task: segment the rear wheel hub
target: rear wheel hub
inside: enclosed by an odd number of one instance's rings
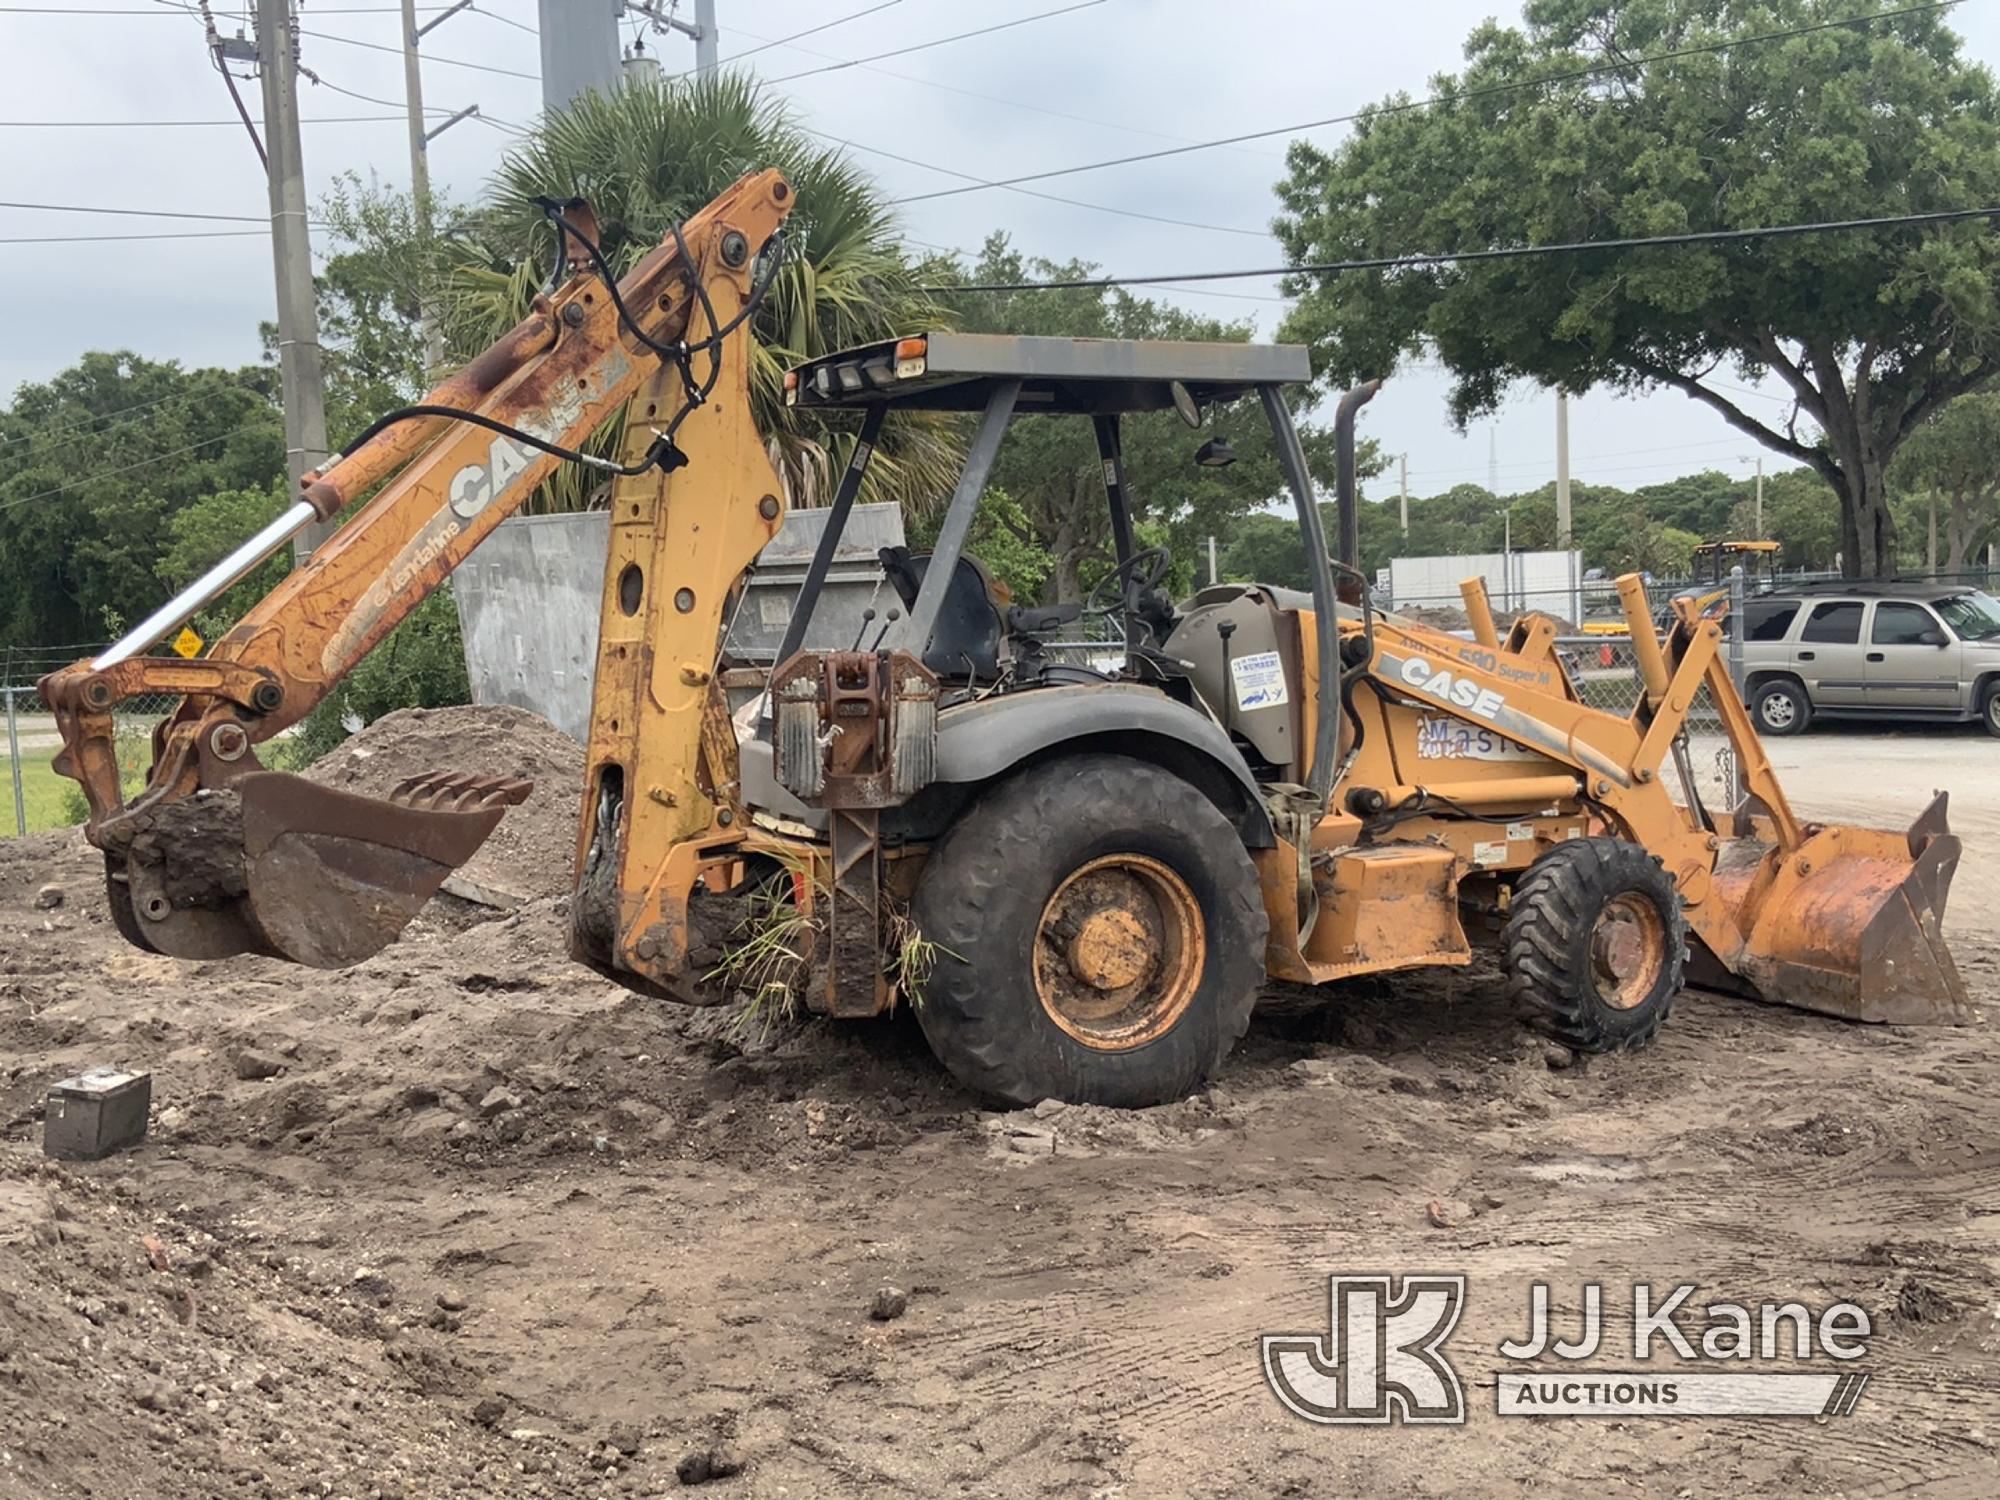
[[[1082,1044],[1103,1051],[1122,1051],[1144,1045],[1170,1030],[1186,1011],[1198,987],[1206,955],[1199,905],[1185,881],[1167,865],[1143,855],[1121,854],[1096,859],[1078,868],[1060,884],[1044,907],[1035,942],[1034,971],[1037,994],[1051,1021]]]

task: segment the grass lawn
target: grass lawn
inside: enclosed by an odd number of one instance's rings
[[[72,813],[71,803],[75,801],[77,814],[81,811],[80,792],[75,783],[55,773],[50,764],[56,752],[52,750],[24,752],[21,768],[23,797],[28,831],[32,833],[71,825],[81,819]],[[12,764],[4,754],[0,753],[0,836],[13,836],[16,831]],[[72,791],[79,792],[74,800],[65,794]],[[0,752],[5,750],[4,737],[0,737]]]

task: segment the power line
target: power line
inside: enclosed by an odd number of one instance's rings
[[[1505,260],[1590,252],[1767,240],[1812,234],[1951,223],[2000,218],[2000,206],[1982,208],[1773,226],[1739,230],[1699,231],[1659,236],[1637,237],[1439,253],[1427,253],[1279,267],[1142,276],[1080,278],[1061,281],[929,287],[920,289],[931,294],[1070,290],[1270,277],[1327,276],[1361,270],[1400,270],[1460,263]]]
[[[164,461],[187,455],[204,446],[225,440],[229,437],[250,429],[241,428],[202,439],[173,451],[151,455],[140,461],[113,469],[96,471],[58,486],[0,504],[0,513],[39,500],[52,497],[100,480],[155,466]]]
[[[1675,453],[1729,446],[1741,449],[1747,440],[1740,437],[1580,455],[1573,460],[1577,464],[1599,463],[1606,460],[1666,453]],[[1439,477],[1489,472],[1492,466],[1488,464],[1473,466],[1411,470],[1410,479],[1434,479]],[[1511,461],[1497,466],[1504,470],[1554,470],[1555,459],[1544,459]],[[1656,465],[1638,465],[1626,467],[1652,467]]]
[[[227,222],[266,223],[266,216],[173,211],[136,210],[127,208],[0,201],[0,209],[8,209],[127,216],[152,217]]]
[[[1079,0],[1079,3],[916,44],[856,59],[834,63],[767,80],[772,85],[922,51],[958,41],[985,35],[1104,4],[1106,0]]]
[[[0,128],[82,129],[87,128],[137,129],[211,127],[226,126],[240,129],[241,122],[237,117],[202,120],[0,120]],[[406,118],[403,114],[391,115],[302,118],[300,123],[306,125],[338,124],[393,121],[402,122]]]
[[[773,48],[789,46],[797,41],[900,4],[903,0],[880,0],[880,2],[862,10],[850,13],[805,30],[775,40],[763,40],[761,45],[739,52],[721,60],[723,64],[730,64]]]
[[[1011,188],[1014,192],[1046,201],[1172,226],[1269,239],[1269,232],[1192,221],[1121,208],[1103,203],[1070,198],[1026,188]],[[945,175],[977,182],[985,181],[972,174],[940,166],[845,138],[822,135],[823,140]]]
[[[324,87],[350,98],[387,107],[405,108],[400,102],[382,99],[360,93],[329,81],[310,69],[300,66],[298,72],[316,86]],[[424,113],[431,116],[450,115],[457,113],[447,107],[426,105],[422,108]],[[395,120],[407,122],[407,112],[393,116]],[[300,123],[315,123],[303,119]]]
[[[1416,100],[1377,105],[1344,114],[1141,153],[1001,179],[972,186],[939,190],[893,201],[902,205],[1156,160],[1283,135],[1291,135],[1340,124],[1429,108],[1444,103],[1457,103],[1592,77],[1606,72],[1629,71],[1662,62],[1732,50],[1836,29],[1864,25],[1949,9],[1965,0],[1931,0],[1924,4],[1870,16],[1850,17],[1720,42],[1675,49],[1645,56],[1606,62],[1571,71]]]
[[[525,80],[540,82],[541,75],[442,56],[426,51],[423,55],[426,62],[463,68]],[[301,29],[299,35],[349,46],[402,56],[404,49],[398,46],[390,46],[337,35]],[[1092,0],[1093,4],[1102,0]]]
[[[193,13],[178,5],[126,8],[0,5],[0,14],[53,14],[65,16],[89,15],[114,16],[152,16],[159,17]],[[312,12],[317,15],[401,14],[398,6],[381,6],[325,8],[315,5]],[[420,10],[433,11],[444,7],[426,6]]]
[[[14,245],[60,243],[65,244],[206,239],[246,237],[264,238],[265,230],[238,230],[234,231],[213,231],[94,235],[0,237],[0,244]]]
[[[825,58],[845,66],[855,66],[882,76],[960,96],[998,104],[1097,128],[1193,144],[1194,138],[1068,112],[1005,96],[996,95],[861,62],[856,62],[812,48],[797,47],[789,42],[770,41],[732,24],[732,32],[766,42],[767,46],[787,45],[810,56]],[[1270,160],[1279,159],[1280,152],[1241,152]],[[747,52],[735,57],[749,56]]]
[[[507,26],[531,35],[539,36],[539,28],[489,10],[484,10],[475,5],[470,8],[470,13]],[[318,11],[317,14],[328,14],[332,12]]]
[[[175,401],[187,399],[195,393],[191,391],[179,391],[168,395],[107,412],[87,415],[57,427],[0,438],[0,446],[43,438],[58,436],[80,429],[100,420],[125,416],[131,413],[148,410]]]

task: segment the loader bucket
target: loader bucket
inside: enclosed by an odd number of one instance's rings
[[[1948,891],[1960,857],[1960,841],[1946,830],[1946,797],[1942,792],[1905,835],[1839,825],[1814,827],[1792,852],[1760,844],[1761,855],[1726,850],[1712,897],[1734,905],[1735,926],[1744,935],[1740,948],[1725,964],[1764,1000],[1856,1020],[1900,1024],[1966,1024],[1973,1020],[1967,992],[1943,936],[1941,925]]]
[[[126,936],[148,948],[182,958],[212,958],[253,951],[328,970],[357,964],[393,941],[442,884],[490,836],[506,809],[527,797],[532,782],[436,772],[404,781],[382,799],[336,790],[285,773],[255,772],[240,777],[224,792],[205,792],[161,810],[121,860],[110,858],[113,913]]]

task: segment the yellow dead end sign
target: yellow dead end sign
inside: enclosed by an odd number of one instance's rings
[[[170,644],[173,651],[183,658],[192,659],[202,651],[205,645],[204,639],[191,627],[184,626]]]

